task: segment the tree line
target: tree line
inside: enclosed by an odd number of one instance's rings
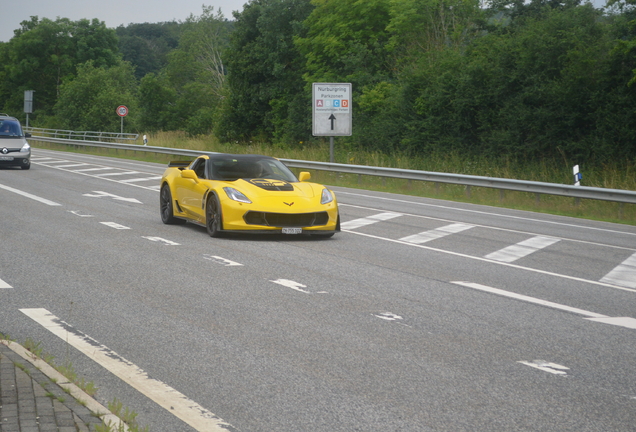
[[[3,111],[24,119],[23,90],[35,90],[34,108],[29,125],[64,129],[118,131],[120,123],[114,108],[125,104],[130,110],[125,122],[127,132],[184,131],[191,135],[213,134],[222,141],[260,140],[286,146],[302,146],[320,139],[311,136],[311,82],[352,82],[353,136],[338,139],[350,147],[422,155],[444,152],[533,160],[562,157],[601,163],[620,160],[634,162],[636,153],[636,0],[610,0],[604,10],[578,0],[493,0],[486,4],[473,0],[251,0],[229,20],[212,7],[204,6],[201,13],[179,22],[132,24],[109,30],[99,19],[73,21],[33,17],[22,24],[10,41],[0,44],[0,103]]]

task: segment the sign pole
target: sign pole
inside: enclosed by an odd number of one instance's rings
[[[330,136],[330,163],[334,163],[334,137],[332,136]]]

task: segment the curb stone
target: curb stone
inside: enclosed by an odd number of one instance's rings
[[[95,430],[96,425],[101,424],[108,425],[116,431],[126,432],[130,430],[123,421],[73,383],[47,363],[17,343],[0,339],[0,432],[42,432],[46,431],[71,432],[90,432]],[[13,363],[13,368],[6,360],[2,363],[3,357]],[[13,374],[18,387],[10,379]]]

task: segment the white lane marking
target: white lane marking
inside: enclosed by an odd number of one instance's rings
[[[150,378],[146,372],[131,362],[89,336],[79,331],[41,307],[30,309],[20,309],[20,311],[109,371],[171,413],[198,431],[203,432],[225,432],[229,429],[234,429],[231,425],[175,389],[156,379]]]
[[[504,262],[512,262],[552,245],[560,241],[560,239],[558,238],[542,236],[537,236],[509,246],[487,255],[484,257],[486,258]]]
[[[524,361],[519,361],[517,362],[543,371],[558,375],[564,375],[568,374],[564,371],[571,370],[568,367],[554,363],[548,362],[541,360],[536,360],[532,362]]]
[[[632,329],[636,329],[636,319],[629,317],[606,317],[604,318],[586,318],[587,320],[618,326],[620,326]]]
[[[167,245],[180,245],[180,244],[175,242],[158,237],[154,237],[142,236],[142,237],[151,241],[159,242],[163,243]]]
[[[90,164],[82,163],[78,163],[80,164],[75,164],[59,166],[55,167],[57,168],[69,168],[73,167],[86,166]]]
[[[109,170],[114,168],[108,167],[99,167],[97,168],[93,168],[77,170],[73,170],[73,172],[79,173],[96,171],[105,170]]]
[[[279,279],[275,280],[271,280],[271,282],[290,288],[303,293],[310,294],[310,292],[302,289],[302,288],[306,288],[306,285],[300,284],[300,283],[285,279]]]
[[[532,303],[581,315],[591,318],[607,318],[607,316],[600,314],[547,301],[536,298],[523,295],[499,289],[475,283],[456,281],[451,281],[451,283],[462,286],[502,296],[514,299]]]
[[[0,189],[3,189],[34,200],[50,206],[60,206],[61,204],[49,200],[14,188],[0,184]]]
[[[636,250],[634,247],[626,247],[613,245],[602,243],[586,241],[572,238],[558,237],[560,240],[589,245],[593,245],[606,247],[614,249],[618,249],[632,251]],[[522,234],[530,236],[536,236],[537,233],[518,230],[504,228],[488,225],[472,224],[473,226],[498,231]],[[418,214],[406,213],[402,212],[402,216],[406,216],[423,219],[439,221],[451,223],[456,223],[456,221],[448,219],[426,216]],[[381,211],[378,209],[348,204],[339,203],[339,206],[376,211]]]
[[[226,259],[222,257],[209,255],[203,255],[204,259],[212,261],[225,266],[243,266],[243,264]]]
[[[53,164],[68,163],[73,161],[57,159],[53,159],[44,163],[43,165],[49,166],[51,166],[47,164]],[[55,168],[57,167],[52,167]]]
[[[13,287],[1,279],[0,280],[0,289],[6,289],[13,288]]]
[[[346,232],[371,238],[410,246],[428,250],[431,251],[455,256],[509,267],[527,271],[580,282],[636,293],[636,289],[633,289],[607,283],[585,279],[577,277],[560,274],[543,270],[526,267],[511,263],[506,263],[460,253],[441,249],[423,245],[419,245],[402,241],[354,231],[346,230]]]
[[[633,254],[621,264],[615,268],[601,279],[602,282],[610,283],[633,288],[636,288],[636,254]]]
[[[87,193],[82,195],[84,196],[97,198],[106,197],[110,197],[116,200],[134,203],[137,203],[142,204],[142,202],[134,198],[129,198],[121,197],[116,195],[101,191],[93,191],[92,195]]]
[[[402,215],[401,213],[387,212],[386,213],[382,213],[363,218],[348,221],[341,224],[341,229],[354,229],[358,228],[379,222],[389,220],[398,217]]]
[[[110,170],[117,170],[122,169],[115,167],[105,167],[86,169],[72,170],[63,168],[60,170],[72,173],[91,177],[96,178],[107,181],[118,183],[123,183],[119,180],[118,180],[98,175],[99,174],[92,174],[88,173],[89,171]],[[145,186],[133,183],[124,183],[138,188],[149,190],[159,191],[160,187],[156,186]],[[45,163],[40,164],[53,169],[61,169],[55,166],[50,166]],[[154,175],[154,173],[144,173],[150,175]],[[32,157],[32,161],[36,161]]]
[[[152,181],[157,180],[162,178],[162,176],[152,176],[154,177],[137,178],[133,179],[121,180],[121,183],[129,183],[145,181]]]
[[[78,211],[72,210],[74,211],[69,210],[69,212],[77,216],[82,217],[94,217],[91,215],[86,215],[80,214],[80,211]]]
[[[108,226],[112,228],[123,230],[126,229],[130,229],[130,228],[116,223],[114,222],[99,222],[102,224]]]
[[[540,305],[577,314],[582,315],[588,320],[601,323],[624,327],[632,329],[636,329],[636,319],[629,317],[609,317],[605,315],[592,312],[531,297],[475,283],[455,281],[452,281],[451,283],[474,289],[480,290],[486,292]]]
[[[402,238],[400,240],[416,244],[421,244],[453,234],[461,232],[469,229],[474,227],[473,225],[469,225],[460,223],[453,224],[441,227]]]
[[[139,172],[137,171],[126,171],[122,172],[118,172],[101,174],[97,174],[96,177],[116,176],[134,174],[139,174]]]
[[[560,222],[543,220],[517,216],[474,210],[457,208],[457,207],[444,206],[405,200],[359,194],[342,191],[338,191],[338,195],[351,195],[359,197],[368,198],[409,204],[414,205],[437,208],[461,212],[479,214],[498,217],[542,223],[563,226],[573,227],[583,229],[598,231],[615,233],[625,235],[636,236],[636,232],[634,233],[586,226]],[[339,206],[346,206],[358,208],[366,208],[365,207],[339,203]],[[367,208],[372,210],[378,210],[376,209]]]

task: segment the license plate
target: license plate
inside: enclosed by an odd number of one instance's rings
[[[0,156],[0,161],[13,161],[14,159],[13,157],[5,156]]]
[[[301,234],[302,232],[302,228],[282,228],[282,233],[285,234]]]

